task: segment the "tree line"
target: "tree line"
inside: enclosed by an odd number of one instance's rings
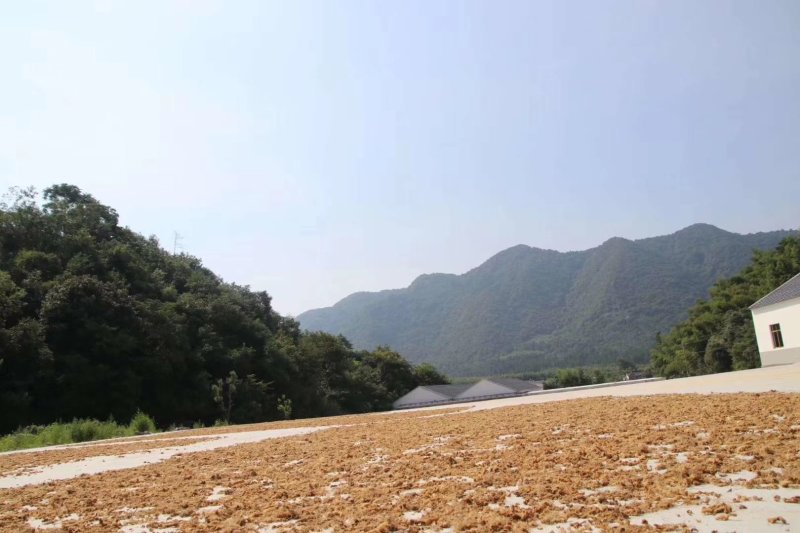
[[[117,212],[71,184],[59,184],[44,190],[41,196],[33,189],[13,189],[0,206],[0,433],[25,425],[80,418],[128,420],[139,409],[151,415],[160,426],[222,420],[239,423],[290,417],[305,417],[388,409],[393,400],[420,384],[444,383],[447,379],[430,365],[414,366],[386,345],[371,351],[355,350],[345,337],[301,330],[297,322],[273,311],[268,293],[224,281],[188,254],[172,255],[161,248],[155,236],[147,238],[119,224]]]
[[[651,354],[651,365],[654,372],[667,377],[680,377],[760,367],[760,358],[749,306],[785,282],[800,271],[800,236],[794,235],[782,240],[775,250],[767,251],[755,251],[750,265],[746,267],[737,275],[719,281],[711,288],[709,299],[700,301],[689,310],[689,317],[666,335],[658,335],[656,345]]]

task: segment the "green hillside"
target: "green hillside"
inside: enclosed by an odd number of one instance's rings
[[[355,350],[345,338],[328,334],[300,332],[297,322],[273,312],[268,294],[223,281],[193,256],[168,254],[154,238],[146,238],[118,224],[117,212],[72,185],[58,185],[45,190],[42,203],[33,191],[15,190],[0,208],[0,433],[25,425],[81,418],[128,420],[140,409],[153,416],[160,426],[220,420],[241,422],[389,409],[393,400],[419,384],[442,382],[443,377],[428,365],[414,367],[386,346],[369,351]]]
[[[751,314],[749,306],[800,272],[800,236],[786,237],[774,250],[756,252],[750,264],[735,276],[721,280],[712,287],[709,299],[700,301],[690,309],[688,319],[682,322],[666,335],[660,336],[652,353],[652,367],[658,373],[667,377],[677,377],[751,368],[760,366],[760,359]]]
[[[478,267],[462,275],[435,274],[419,276],[408,288],[378,292],[353,294],[329,308],[311,310],[297,317],[303,328],[346,335],[360,349],[388,343],[413,361],[429,361],[451,375],[481,375],[533,371],[545,368],[612,362],[620,357],[645,362],[659,332],[665,332],[687,317],[687,309],[701,298],[708,297],[708,290],[718,279],[735,274],[749,262],[753,249],[772,249],[791,232],[784,231],[739,235],[705,224],[696,224],[670,235],[638,240],[612,238],[594,249],[564,253],[521,245],[502,251]]]

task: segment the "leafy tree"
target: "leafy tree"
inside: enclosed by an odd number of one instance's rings
[[[790,236],[781,241],[774,251],[754,251],[752,263],[735,276],[721,280],[712,287],[709,299],[700,301],[690,309],[688,319],[678,325],[667,335],[657,337],[657,343],[651,354],[652,367],[657,374],[669,377],[679,377],[760,367],[760,360],[749,306],[800,271],[800,236]]]
[[[34,189],[12,189],[0,205],[0,433],[22,426],[78,418],[129,420],[139,410],[152,414],[157,425],[211,423],[221,415],[229,422],[251,422],[285,417],[289,406],[291,416],[311,416],[389,408],[396,397],[417,385],[418,378],[412,365],[385,345],[371,352],[356,351],[343,336],[301,331],[297,321],[274,313],[268,293],[224,282],[196,258],[185,254],[173,255],[162,249],[154,237],[147,238],[119,225],[117,212],[74,186],[62,184],[44,190],[41,199]]]
[[[432,365],[428,363],[423,363],[414,367],[414,373],[416,381],[418,385],[429,385],[446,384],[450,383],[449,379]]]

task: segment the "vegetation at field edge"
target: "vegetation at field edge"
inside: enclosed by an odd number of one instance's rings
[[[75,443],[138,435],[155,432],[156,428],[153,419],[139,410],[128,425],[121,425],[112,420],[104,422],[92,419],[77,419],[67,423],[58,422],[47,425],[32,425],[21,428],[13,433],[0,438],[0,452],[31,448]]]

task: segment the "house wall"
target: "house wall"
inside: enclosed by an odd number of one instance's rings
[[[795,299],[752,310],[755,330],[760,353],[762,366],[768,366],[800,362],[800,299]],[[784,344],[784,348],[773,348],[770,325],[776,323],[780,324]]]
[[[473,398],[502,395],[515,394],[515,391],[484,379],[478,382],[468,389],[457,396],[457,398],[467,400]]]
[[[410,405],[423,404],[433,402],[446,401],[450,399],[442,395],[426,389],[423,387],[418,387],[396,401],[392,404],[396,408]]]

